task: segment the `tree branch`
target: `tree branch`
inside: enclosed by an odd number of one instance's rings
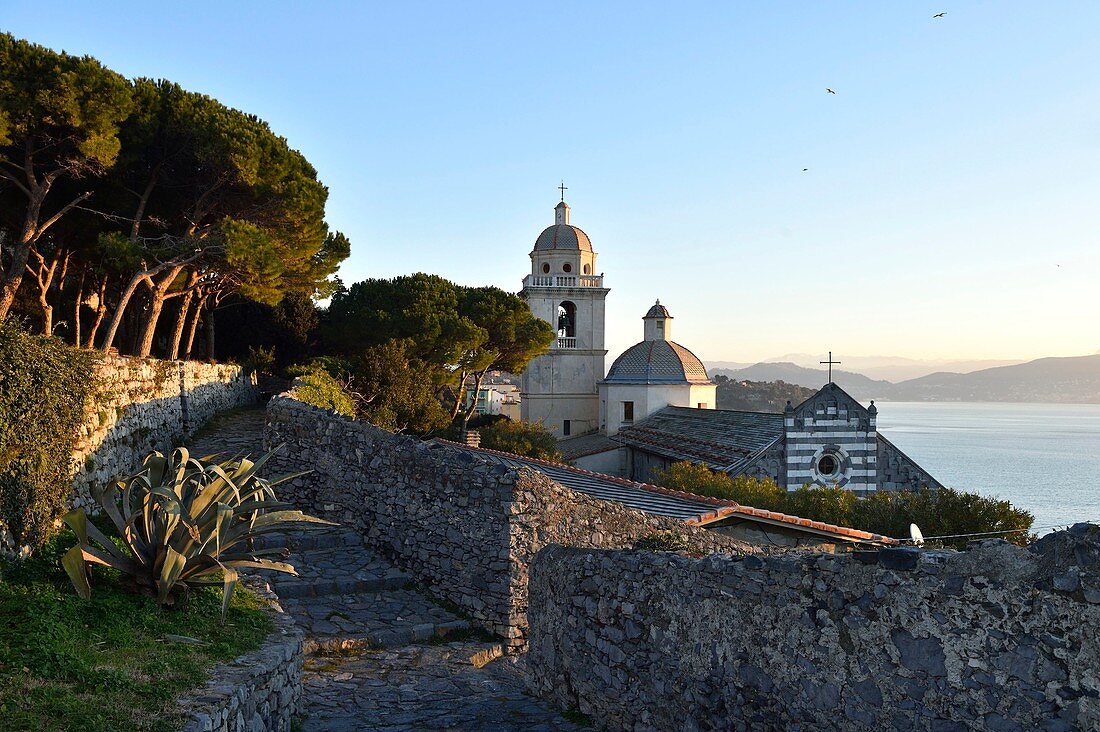
[[[36,231],[34,235],[34,240],[37,240],[43,233],[66,213],[77,205],[91,196],[93,192],[89,191],[82,194],[65,206],[52,217],[40,226]]]
[[[31,194],[30,190],[16,177],[10,173],[0,168],[0,175],[12,182],[29,198]]]

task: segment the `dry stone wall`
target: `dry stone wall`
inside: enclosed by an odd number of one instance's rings
[[[182,732],[291,732],[293,720],[302,712],[302,681],[304,660],[303,635],[290,616],[284,613],[275,595],[265,583],[253,580],[248,586],[272,603],[273,629],[261,647],[229,663],[218,666],[211,673],[211,680],[177,702],[186,719]]]
[[[184,361],[167,361],[104,355],[95,360],[91,377],[96,385],[95,394],[88,404],[84,424],[78,434],[73,456],[74,505],[90,504],[89,487],[135,470],[148,452],[170,450],[218,412],[256,402],[256,393],[252,378],[244,374],[240,366]]]
[[[695,559],[670,553],[599,551],[554,547],[543,550],[532,563],[528,677],[532,690],[564,707],[576,708],[613,730],[1100,730],[1100,527],[1080,523],[1068,531],[1053,534],[1025,549],[999,541],[986,542],[965,552],[897,549],[841,555],[803,554]]]
[[[275,397],[267,404],[266,447],[283,446],[273,461],[272,472],[313,471],[280,486],[280,496],[326,518],[357,528],[370,545],[386,553],[437,597],[454,604],[486,628],[506,639],[513,650],[524,647],[527,623],[527,563],[538,550],[550,543],[600,547],[624,547],[648,532],[676,529],[702,550],[746,551],[744,543],[669,519],[652,517],[618,504],[599,501],[565,488],[532,469],[514,470],[458,448],[399,435],[299,402],[289,394]]]

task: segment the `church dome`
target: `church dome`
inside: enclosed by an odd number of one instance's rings
[[[580,228],[567,224],[555,224],[544,229],[537,239],[534,246],[534,251],[555,250],[592,251],[592,245],[588,236]]]
[[[663,340],[645,340],[634,345],[617,358],[610,368],[604,381],[608,383],[653,384],[712,384],[703,364],[690,350],[675,342]]]

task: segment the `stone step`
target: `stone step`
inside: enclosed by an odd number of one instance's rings
[[[443,638],[456,631],[469,629],[471,624],[437,605],[418,593],[405,588],[373,592],[362,592],[311,597],[279,597],[284,608],[305,632],[308,652],[324,651],[329,652],[393,647]]]
[[[388,571],[385,575],[363,578],[350,577],[323,579],[302,579],[282,574],[270,578],[274,590],[281,599],[298,598],[320,598],[333,595],[344,595],[402,589],[409,587],[412,580],[410,576],[395,568]],[[290,577],[285,580],[278,577]],[[294,563],[293,556],[290,561]]]
[[[345,595],[401,589],[409,586],[412,582],[412,577],[364,547],[356,546],[308,550],[291,553],[284,561],[294,566],[298,573],[297,577],[283,573],[264,570],[259,572],[271,582],[275,591],[281,598],[300,597],[321,597],[329,595]]]
[[[363,541],[361,535],[353,529],[339,526],[335,527],[321,527],[293,531],[285,534],[272,534],[260,536],[254,539],[255,548],[260,549],[288,547],[294,552],[340,548],[363,547]]]
[[[430,642],[444,639],[459,631],[469,630],[470,625],[465,619],[438,624],[427,623],[409,627],[390,627],[368,632],[329,636],[310,636],[305,639],[303,648],[306,654],[320,654],[372,650],[403,647],[413,644]],[[494,657],[487,657],[482,666],[491,661]]]

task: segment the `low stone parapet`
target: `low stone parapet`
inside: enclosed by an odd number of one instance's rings
[[[385,554],[438,598],[455,605],[482,627],[504,638],[511,652],[525,647],[528,605],[527,564],[538,550],[549,543],[594,547],[629,547],[637,539],[653,532],[674,530],[684,535],[700,551],[750,552],[745,543],[671,518],[649,515],[614,502],[599,500],[562,486],[532,468],[515,469],[486,459],[472,451],[400,435],[300,402],[290,393],[274,397],[267,405],[266,448],[280,448],[269,464],[271,473],[310,472],[280,485],[278,495],[307,511],[356,529],[370,546]]]
[[[292,720],[302,712],[303,635],[290,616],[284,613],[276,597],[264,582],[250,581],[248,587],[272,602],[273,629],[260,648],[212,670],[206,685],[188,694],[178,702],[188,720],[182,728],[183,732],[290,732]]]

